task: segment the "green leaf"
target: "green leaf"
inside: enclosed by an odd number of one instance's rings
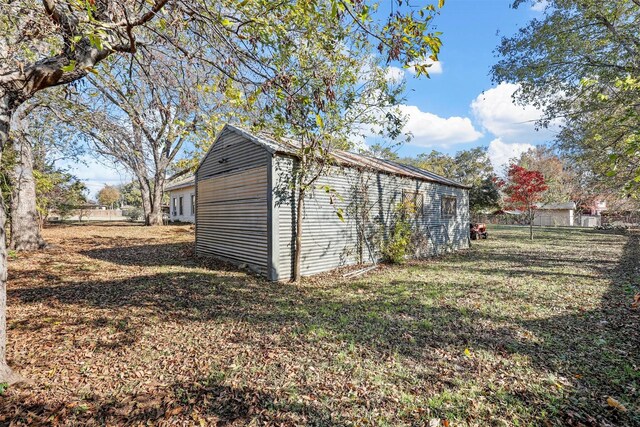
[[[324,123],[322,118],[318,113],[316,116],[316,122],[317,126],[321,128],[324,127]]]
[[[103,42],[101,37],[97,34],[90,34],[89,33],[88,38],[92,46],[98,49],[98,50],[102,50],[103,48]]]
[[[71,60],[69,64],[66,66],[62,67],[62,71],[65,72],[70,72],[74,71],[76,66],[76,62],[75,60]]]

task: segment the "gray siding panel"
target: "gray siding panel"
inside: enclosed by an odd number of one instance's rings
[[[264,149],[251,142],[230,130],[226,130],[221,134],[196,173],[196,180],[201,180],[211,176],[223,173],[256,167],[266,167],[268,152]]]
[[[468,190],[410,178],[372,172],[361,172],[352,168],[333,167],[328,174],[317,181],[315,190],[305,201],[302,242],[302,275],[309,275],[360,262],[360,257],[365,262],[380,258],[380,253],[370,253],[369,248],[375,249],[374,239],[384,239],[385,230],[391,228],[394,211],[402,199],[402,190],[420,192],[423,196],[423,213],[415,222],[415,227],[421,231],[426,242],[426,253],[416,254],[421,256],[439,254],[444,252],[468,247]],[[295,205],[290,185],[295,160],[288,157],[277,157],[277,176],[274,182],[274,196],[278,201],[279,236],[278,243],[278,276],[281,280],[291,277],[295,239]],[[362,229],[358,222],[363,215],[357,211],[363,204],[355,202],[356,198],[364,199],[363,193],[367,194],[369,207],[366,234],[371,245],[359,248],[358,229]],[[457,200],[457,209],[455,217],[443,218],[441,214],[441,200],[443,196],[455,196]],[[332,187],[344,200],[332,197],[320,188],[326,185]],[[336,208],[343,208],[346,220],[341,221],[336,213]]]
[[[295,211],[295,203],[290,185],[292,179],[291,175],[294,163],[294,159],[290,157],[275,156],[274,161],[273,194],[273,202],[278,219],[278,240],[273,243],[278,247],[277,262],[277,276],[278,280],[286,280],[292,278],[293,266],[293,256],[295,221],[294,223]]]
[[[217,140],[196,173],[197,198],[196,221],[196,253],[200,255],[209,255],[240,264],[244,263],[262,274],[266,274],[268,269],[268,235],[267,214],[268,170],[270,155],[266,150],[230,131],[226,131]]]

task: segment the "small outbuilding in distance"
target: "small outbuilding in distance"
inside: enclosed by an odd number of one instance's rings
[[[537,205],[533,224],[537,226],[568,226],[581,225],[579,224],[574,224],[576,205],[574,202],[566,202],[564,203],[549,203],[543,204],[541,203]]]
[[[469,247],[469,187],[422,169],[350,152],[337,151],[332,154],[332,163],[315,183],[315,189],[306,197],[302,222],[301,273],[306,276],[353,264],[366,263],[381,259],[380,244],[387,239],[397,217],[398,205],[408,200],[415,206],[409,221],[420,241],[414,256],[421,257]],[[296,210],[292,175],[298,161],[296,141],[278,141],[266,134],[254,134],[232,125],[225,125],[196,171],[196,254],[216,257],[240,265],[244,265],[273,281],[292,279],[295,252]],[[337,208],[343,212],[342,219],[336,214]]]

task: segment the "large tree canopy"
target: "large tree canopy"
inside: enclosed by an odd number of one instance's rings
[[[469,197],[469,207],[472,212],[480,212],[497,208],[500,201],[500,197],[496,174],[488,156],[486,147],[477,147],[472,149],[459,151],[453,156],[433,150],[429,153],[421,154],[416,158],[405,158],[400,160],[404,163],[411,164],[457,181],[463,184],[471,186]]]
[[[560,120],[563,129],[558,136],[559,145],[576,160],[584,163],[602,178],[608,177],[611,185],[637,194],[640,181],[640,57],[640,0],[551,0],[547,4],[543,17],[532,21],[513,36],[504,38],[498,49],[500,60],[492,69],[495,81],[508,81],[520,84],[521,88],[516,96],[521,102],[530,102],[544,109],[542,126],[553,120]],[[514,7],[520,6],[526,0],[516,0]]]
[[[0,152],[8,139],[11,119],[17,108],[38,92],[51,87],[75,82],[91,72],[98,72],[97,65],[117,53],[136,55],[142,50],[165,52],[169,46],[178,60],[199,62],[216,70],[224,77],[213,87],[202,90],[215,90],[227,97],[251,104],[253,100],[268,99],[269,115],[276,119],[281,132],[311,136],[310,141],[322,141],[326,130],[333,128],[323,123],[347,123],[334,100],[340,96],[348,104],[350,91],[338,90],[350,81],[350,76],[340,82],[335,72],[326,72],[334,64],[347,64],[340,56],[343,52],[371,52],[376,65],[397,61],[407,67],[414,63],[419,74],[426,70],[425,60],[436,59],[440,46],[438,35],[429,32],[429,25],[437,9],[434,5],[415,7],[402,0],[391,1],[391,8],[379,12],[379,3],[356,0],[301,0],[286,2],[221,0],[214,2],[199,0],[107,0],[87,1],[65,0],[0,0]],[[6,253],[4,231],[5,213],[0,205],[0,382],[12,382],[17,379],[5,362]],[[322,73],[309,73],[321,58],[327,60]],[[296,127],[285,126],[282,118],[298,120]],[[302,109],[290,109],[299,105],[297,100],[303,100]],[[304,93],[297,93],[295,88],[304,88]]]
[[[135,178],[141,193],[145,224],[150,225],[162,224],[161,200],[167,170],[187,141],[195,141],[197,127],[204,124],[219,111],[226,110],[225,98],[219,94],[209,96],[199,88],[210,82],[208,73],[196,64],[191,64],[157,53],[155,54],[138,54],[133,61],[115,61],[105,68],[105,72],[87,78],[89,84],[59,103],[67,107],[57,115],[68,126],[70,138],[86,141],[91,153],[97,157],[103,157],[123,167]]]

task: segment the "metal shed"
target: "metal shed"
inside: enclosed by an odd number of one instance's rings
[[[576,204],[573,202],[566,202],[564,203],[553,203],[539,204],[537,205],[536,214],[532,223],[537,226],[574,226],[574,216],[576,208]]]
[[[303,275],[311,275],[339,267],[378,259],[380,255],[375,244],[376,239],[384,239],[392,225],[394,210],[404,197],[411,196],[419,208],[412,223],[424,238],[423,249],[416,256],[432,255],[468,247],[469,220],[468,187],[427,171],[390,161],[338,150],[333,155],[334,163],[316,183],[316,189],[305,200],[302,240],[301,269]],[[196,171],[196,254],[213,256],[241,265],[245,265],[271,280],[288,280],[292,277],[295,240],[295,200],[291,177],[297,162],[295,141],[277,141],[266,134],[254,134],[232,125],[225,125]],[[340,202],[320,188],[329,185],[340,195]],[[338,202],[345,213],[343,222],[335,213]]]

